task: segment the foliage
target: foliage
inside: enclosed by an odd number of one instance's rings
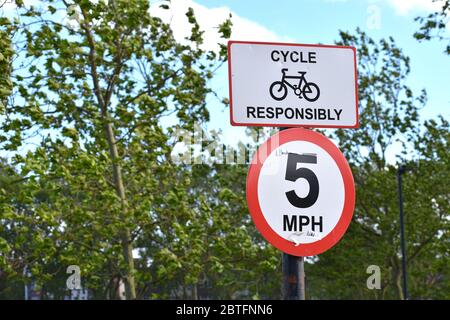
[[[168,24],[149,14],[149,3],[145,0],[97,2],[83,0],[75,2],[44,0],[37,6],[23,5],[12,22],[5,18],[18,31],[11,43],[16,55],[11,76],[14,89],[10,104],[6,105],[1,134],[2,150],[13,152],[12,165],[19,170],[18,175],[24,179],[18,192],[3,192],[1,204],[3,208],[2,229],[15,235],[2,235],[2,242],[8,247],[2,255],[2,268],[9,269],[9,277],[21,278],[25,267],[30,271],[31,277],[42,284],[50,282],[70,264],[80,265],[86,286],[98,297],[116,297],[118,279],[125,280],[128,298],[135,298],[134,278],[146,278],[134,269],[132,254],[133,246],[139,237],[156,238],[163,220],[172,225],[177,219],[186,220],[193,210],[186,201],[186,173],[179,173],[170,160],[171,146],[168,133],[161,125],[171,114],[183,128],[190,129],[194,121],[208,120],[205,98],[210,91],[206,83],[212,76],[212,70],[226,58],[222,55],[201,49],[202,34],[192,9],[186,13],[192,28],[191,36],[182,44],[176,41]],[[230,25],[227,21],[218,28],[222,34],[229,35]],[[34,142],[38,146],[25,154],[22,147]],[[164,256],[168,245],[163,245],[154,256]],[[191,253],[183,247],[181,255]]]
[[[425,122],[423,133],[418,118],[418,108],[425,103],[425,92],[415,99],[411,89],[404,84],[409,71],[409,60],[395,44],[392,39],[375,42],[363,32],[358,30],[356,35],[341,33],[342,41],[337,43],[358,47],[358,70],[360,109],[360,130],[337,130],[333,133],[351,165],[356,185],[357,201],[353,220],[345,236],[337,246],[318,257],[318,261],[307,267],[312,298],[403,299],[399,228],[397,181],[397,166],[404,163],[413,170],[404,174],[404,191],[407,249],[410,290],[410,296],[417,299],[448,298],[450,285],[447,271],[445,266],[448,262],[448,232],[449,192],[442,182],[449,179],[449,158],[448,151],[449,133],[448,122],[444,120]],[[367,269],[372,264],[381,268],[381,290],[370,290],[366,287]],[[388,162],[386,158],[387,151],[395,145],[403,152],[397,155],[397,165]]]
[[[436,38],[440,40],[450,40],[450,38],[446,32],[448,33],[448,23],[450,23],[450,0],[432,0],[437,3],[442,5],[442,9],[439,11],[430,13],[428,16],[422,17],[417,17],[415,20],[419,22],[421,25],[418,31],[414,35],[415,38],[420,41],[429,40]],[[450,44],[448,44],[445,50],[446,54],[450,56]]]

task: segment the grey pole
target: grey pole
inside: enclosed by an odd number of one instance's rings
[[[397,170],[398,190],[399,205],[400,219],[400,238],[401,242],[402,262],[403,287],[403,295],[405,300],[409,299],[408,293],[407,282],[407,277],[406,254],[406,250],[404,224],[403,198],[402,183],[402,175],[405,171],[405,167],[400,165]]]
[[[24,288],[24,300],[29,300],[28,287],[27,281],[25,279]],[[28,274],[27,269],[27,265],[25,265],[23,271],[24,278],[26,279],[26,278]]]
[[[290,255],[283,252],[282,260],[283,282],[283,300],[305,300],[305,285],[304,262],[304,258]]]

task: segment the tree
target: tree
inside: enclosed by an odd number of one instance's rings
[[[450,299],[450,275],[447,267],[450,261],[450,242],[449,229],[450,193],[445,182],[450,179],[450,157],[448,152],[450,141],[450,126],[448,120],[441,116],[437,119],[425,121],[423,134],[416,136],[413,143],[418,153],[411,166],[413,171],[408,176],[408,187],[406,191],[408,204],[406,208],[414,220],[410,219],[409,231],[409,263],[410,273],[413,280],[411,290],[416,298],[425,298]]]
[[[242,144],[237,149],[227,146],[224,151],[219,134],[212,132],[203,142],[204,150],[201,161],[199,151],[193,154],[197,159],[191,162],[184,160],[179,171],[189,175],[189,181],[184,188],[189,191],[185,194],[178,189],[173,191],[173,199],[170,203],[171,209],[175,211],[190,209],[190,214],[176,217],[172,220],[161,221],[159,225],[162,232],[155,237],[142,236],[138,243],[145,261],[152,261],[149,265],[143,267],[148,275],[144,296],[163,298],[217,299],[256,298],[280,298],[279,282],[281,277],[279,261],[280,253],[264,241],[256,230],[246,207],[245,192],[245,178],[247,167],[241,163],[250,157]],[[240,164],[235,164],[235,157],[241,160]],[[222,161],[223,157],[228,159],[227,164]]]
[[[448,263],[448,246],[443,238],[448,233],[448,190],[439,187],[431,188],[448,175],[448,154],[443,151],[448,145],[448,123],[444,121],[439,124],[426,122],[424,133],[418,118],[418,107],[425,103],[425,91],[416,98],[404,82],[409,72],[409,60],[395,44],[392,39],[376,42],[358,29],[356,35],[342,33],[339,44],[352,45],[357,48],[360,109],[360,130],[336,130],[333,134],[351,165],[356,185],[357,201],[353,220],[346,234],[337,246],[321,255],[312,264],[305,266],[312,298],[352,298],[403,299],[401,272],[396,172],[398,164],[406,164],[416,168],[404,176],[405,217],[410,293],[413,298],[448,298],[449,285],[446,271],[442,266]],[[378,265],[381,269],[381,290],[366,289],[367,269],[371,265]],[[387,150],[392,149],[395,143],[401,152],[397,157],[397,166],[386,159]]]
[[[11,104],[7,105],[1,127],[2,149],[14,152],[13,165],[20,168],[20,175],[26,177],[26,186],[17,196],[22,204],[27,207],[27,216],[13,207],[8,197],[1,199],[7,213],[5,225],[12,225],[24,220],[33,221],[43,234],[31,234],[29,229],[20,229],[20,236],[32,236],[27,242],[39,252],[40,259],[23,258],[34,276],[44,283],[50,281],[56,270],[46,270],[50,261],[60,261],[59,268],[68,264],[79,264],[93,288],[100,291],[106,280],[109,296],[114,296],[114,285],[125,279],[127,298],[136,298],[135,279],[136,273],[132,251],[133,245],[143,228],[153,225],[153,233],[159,220],[158,214],[167,214],[171,190],[184,183],[178,181],[169,157],[171,151],[167,133],[161,125],[161,120],[173,114],[186,129],[194,122],[208,119],[205,98],[208,93],[207,80],[212,77],[212,67],[224,61],[224,46],[219,54],[202,50],[202,33],[191,8],[186,14],[193,30],[184,44],[175,41],[170,27],[159,19],[150,15],[148,0],[120,1],[55,1],[43,1],[36,6],[26,6],[17,0],[19,16],[4,23],[17,29],[12,45],[16,53],[16,62],[11,73],[14,91]],[[31,140],[39,146],[25,154],[16,151]],[[25,241],[9,243],[15,255],[25,245]],[[229,36],[230,25],[227,21],[217,29],[224,36]],[[44,242],[40,248],[37,244],[38,240]]]
[[[14,33],[15,29],[14,27],[7,18],[1,17],[0,20],[0,71],[0,115],[2,115],[4,111],[7,100],[11,93],[12,89],[12,83],[10,78],[11,74],[13,50],[11,44],[11,39],[10,35]]]
[[[421,25],[418,31],[414,35],[415,38],[420,41],[429,40],[436,38],[440,40],[449,40],[450,42],[450,37],[446,36],[446,29],[449,22],[450,4],[450,0],[432,0],[438,3],[443,5],[441,11],[434,12],[425,17],[417,17],[415,20],[419,22]],[[450,55],[450,44],[447,46],[445,51],[447,55]]]

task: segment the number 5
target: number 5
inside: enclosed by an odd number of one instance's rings
[[[317,163],[317,156],[304,154],[288,153],[288,157],[286,171],[285,179],[294,182],[299,179],[303,178],[307,180],[309,184],[309,192],[307,196],[303,198],[298,196],[294,190],[286,192],[287,198],[292,205],[299,208],[307,208],[312,206],[317,200],[319,193],[319,183],[317,177],[311,169],[305,168],[297,168],[297,163]]]

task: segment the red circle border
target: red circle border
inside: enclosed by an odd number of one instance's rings
[[[246,195],[249,211],[256,226],[259,231],[267,241],[280,250],[286,253],[297,256],[312,256],[324,252],[334,246],[342,237],[346,231],[352,219],[355,205],[355,189],[353,176],[350,168],[344,156],[338,148],[328,138],[321,134],[313,131],[301,128],[292,128],[278,132],[261,145],[253,158],[248,172],[246,190]],[[306,244],[301,244],[296,247],[294,243],[283,238],[274,231],[269,225],[265,219],[259,204],[258,193],[258,183],[260,172],[265,160],[275,149],[284,144],[292,141],[306,141],[317,145],[323,149],[333,158],[341,173],[344,184],[344,204],[340,219],[333,230],[320,240]],[[273,142],[279,139],[277,144],[273,144]]]

